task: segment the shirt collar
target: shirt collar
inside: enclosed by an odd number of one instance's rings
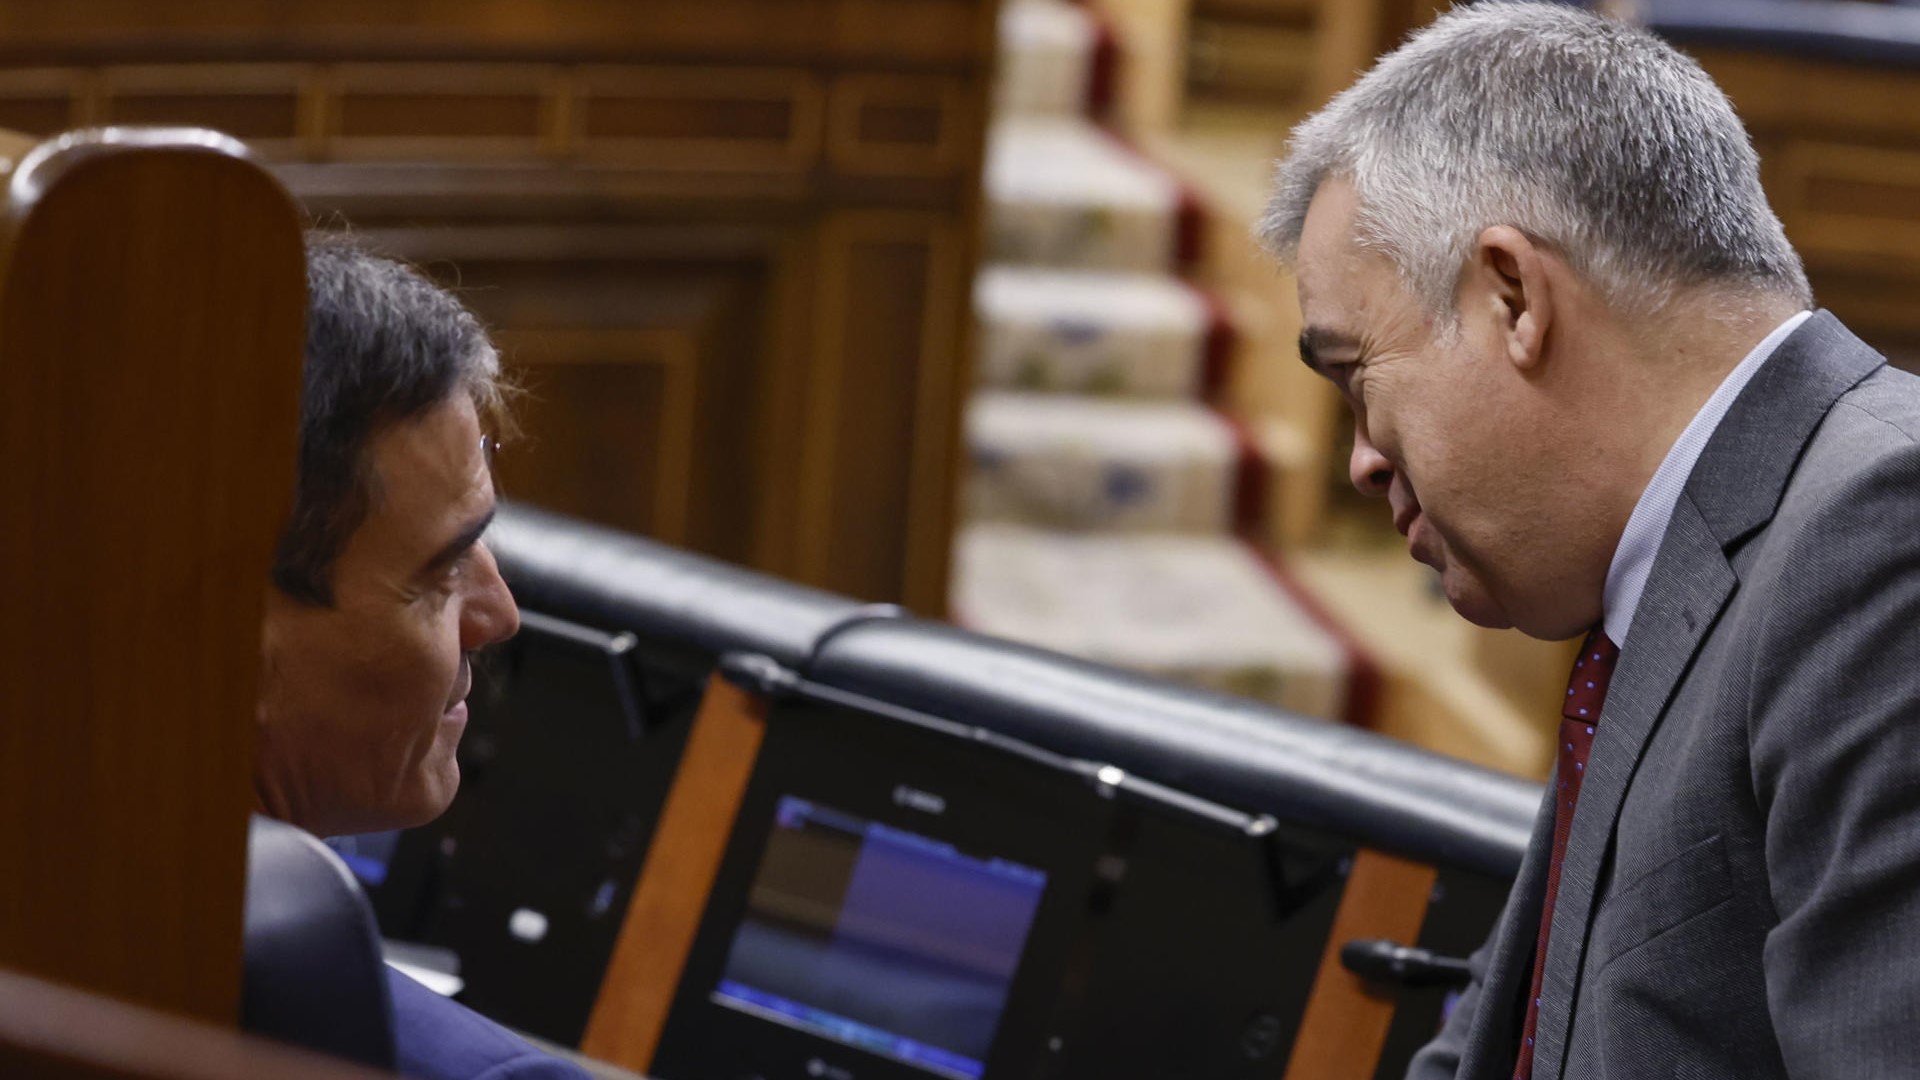
[[[1804,310],[1778,325],[1733,368],[1675,441],[1638,500],[1615,551],[1606,579],[1603,594],[1603,625],[1608,638],[1622,648],[1681,492],[1715,430],[1743,389],[1782,342],[1813,313]]]

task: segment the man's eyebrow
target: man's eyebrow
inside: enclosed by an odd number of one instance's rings
[[[489,507],[486,513],[471,523],[440,549],[422,566],[421,574],[429,575],[450,566],[475,545],[493,522],[497,509]]]
[[[1307,327],[1301,334],[1299,340],[1299,354],[1303,363],[1317,372],[1325,374],[1321,353],[1335,351],[1358,352],[1359,346],[1357,339],[1347,334],[1322,327]]]

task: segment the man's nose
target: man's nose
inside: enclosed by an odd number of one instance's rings
[[[1364,424],[1356,419],[1352,451],[1349,462],[1349,475],[1351,483],[1361,494],[1371,497],[1384,497],[1388,492],[1393,476],[1393,466],[1372,444],[1366,433]]]
[[[482,547],[475,558],[475,591],[468,596],[461,615],[462,649],[471,651],[506,640],[518,632],[520,622],[517,605],[499,571],[491,552]]]

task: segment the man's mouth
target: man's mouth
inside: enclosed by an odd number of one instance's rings
[[[1416,561],[1438,571],[1445,569],[1444,561],[1435,547],[1433,528],[1424,516],[1416,509],[1404,524],[1399,525],[1401,531],[1407,538],[1409,555]]]
[[[449,714],[463,705],[472,688],[472,674],[470,664],[463,658],[454,694],[449,698],[444,711]]]
[[[1402,485],[1400,476],[1396,476],[1396,484],[1388,495],[1393,523],[1397,532],[1407,539],[1409,554],[1414,560],[1437,570],[1442,568],[1444,562],[1435,546],[1436,540],[1432,524],[1428,521],[1418,498],[1414,494],[1410,484]]]

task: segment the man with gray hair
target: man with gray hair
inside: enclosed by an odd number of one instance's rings
[[[1587,634],[1559,719],[1558,765],[1507,907],[1441,1035],[1414,1060],[1415,1078],[1920,1076],[1920,429],[1920,380],[1896,370],[1812,302],[1801,264],[1763,196],[1751,142],[1724,96],[1696,64],[1644,32],[1557,5],[1500,2],[1456,10],[1417,35],[1294,132],[1261,233],[1298,279],[1304,362],[1338,386],[1356,417],[1350,479],[1363,493],[1385,498],[1414,558],[1436,569],[1450,603],[1469,620],[1554,640]]]

